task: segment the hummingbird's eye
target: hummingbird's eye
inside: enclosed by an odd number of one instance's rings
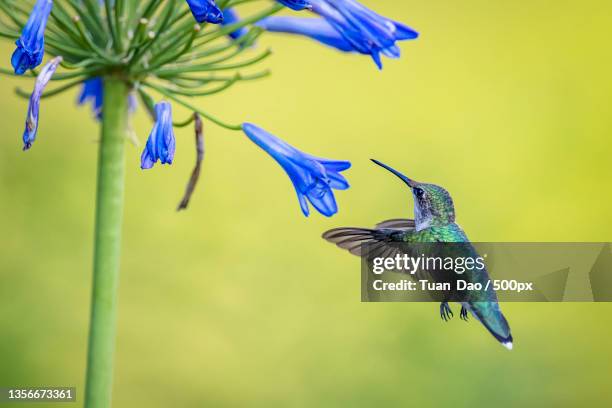
[[[421,198],[425,193],[423,189],[419,188],[415,188],[414,191],[417,197]]]

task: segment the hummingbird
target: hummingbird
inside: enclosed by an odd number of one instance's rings
[[[398,243],[465,243],[471,254],[477,254],[462,228],[455,221],[455,210],[452,198],[446,189],[433,184],[421,183],[413,180],[382,162],[372,159],[374,163],[389,171],[403,181],[411,190],[414,200],[414,219],[392,219],[379,223],[373,229],[359,228],[335,228],[323,234],[324,239],[358,256],[362,256],[363,244],[367,244],[381,253],[393,252],[392,246]],[[470,314],[478,321],[506,348],[510,350],[513,348],[513,339],[509,325],[500,308],[495,291],[489,285],[489,289],[475,292],[461,299],[460,319],[467,321]],[[486,268],[482,270],[468,270],[461,275],[449,274],[451,280],[459,277],[471,283],[482,283],[484,288],[489,278]],[[440,307],[440,315],[445,322],[454,316],[447,300],[442,300]],[[385,246],[389,247],[387,252]]]

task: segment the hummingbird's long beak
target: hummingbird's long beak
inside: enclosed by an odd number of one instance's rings
[[[416,187],[417,183],[396,170],[375,159],[371,159],[374,163],[380,166],[389,171],[395,175],[407,184],[410,188]]]

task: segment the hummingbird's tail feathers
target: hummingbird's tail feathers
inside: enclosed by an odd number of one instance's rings
[[[485,326],[494,337],[506,348],[510,350],[512,350],[513,346],[513,338],[511,334],[509,334],[505,337],[498,334],[492,330],[486,325]]]
[[[470,305],[474,315],[497,340],[505,347],[511,351],[513,347],[513,339],[509,325],[506,319],[499,308],[499,305],[495,302],[475,302]]]
[[[325,232],[322,237],[329,242],[335,244],[339,247],[348,250],[352,255],[363,256],[364,243],[367,247],[370,255],[378,254],[387,256],[396,251],[396,248],[389,245],[390,243],[401,241],[401,235],[406,231],[395,229],[376,229],[354,228],[338,228]]]
[[[415,230],[416,226],[415,220],[409,219],[390,219],[380,223],[375,226],[376,229],[384,229],[389,228],[396,229]]]

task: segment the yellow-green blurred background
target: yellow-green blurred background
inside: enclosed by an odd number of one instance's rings
[[[368,162],[372,156],[399,168],[411,177],[445,186],[455,198],[459,222],[475,241],[608,241],[612,239],[611,189],[612,3],[606,0],[562,1],[363,1],[366,5],[415,27],[422,35],[418,41],[404,43],[401,61],[386,60],[380,73],[368,57],[340,54],[305,39],[270,35],[259,46],[271,46],[276,53],[266,64],[275,72],[269,80],[241,85],[222,95],[199,101],[199,106],[231,121],[253,121],[307,152],[354,162],[348,175],[353,188],[337,195],[341,212],[332,219],[302,216],[292,186],[281,168],[242,135],[207,125],[207,153],[202,182],[187,213],[174,212],[194,161],[192,129],[177,130],[178,146],[175,165],[144,172],[139,169],[140,150],[128,145],[128,169],[114,400],[116,407],[196,407],[547,406],[611,406],[611,307],[606,304],[503,304],[515,337],[515,349],[508,353],[476,322],[441,322],[437,304],[360,304],[359,260],[319,239],[324,230],[341,225],[371,225],[384,219],[412,215],[412,201],[400,182]],[[97,128],[88,109],[74,107],[76,92],[43,102],[38,140],[32,150],[23,154],[20,140],[27,103],[11,92],[18,85],[31,88],[31,81],[1,78],[0,198],[0,385],[77,385],[82,400],[91,275]],[[141,111],[132,124],[143,142],[152,126]],[[0,50],[7,66],[12,46],[5,43]]]

